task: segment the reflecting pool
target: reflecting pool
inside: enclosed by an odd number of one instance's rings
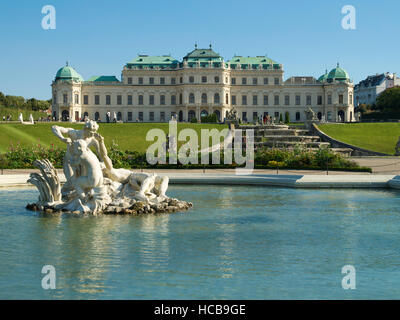
[[[337,299],[400,298],[400,192],[387,190],[311,189],[295,189],[237,186],[173,186],[169,188],[169,196],[193,202],[194,207],[190,212],[139,217],[123,216],[79,217],[68,215],[42,215],[25,210],[26,203],[36,201],[38,194],[34,188],[8,190],[0,189],[0,299],[226,299]],[[41,272],[43,265],[53,265],[56,270],[56,290],[44,290],[40,284],[44,276]],[[342,267],[349,264],[356,268],[356,290],[342,290]]]

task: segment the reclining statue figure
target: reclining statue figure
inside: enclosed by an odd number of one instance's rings
[[[53,133],[66,144],[67,149],[63,161],[63,169],[66,181],[62,188],[57,173],[49,160],[38,160],[34,163],[40,170],[42,174],[32,173],[29,182],[37,186],[40,192],[39,201],[28,208],[38,208],[43,211],[50,210],[97,214],[97,213],[122,212],[130,213],[134,211],[139,213],[172,212],[189,208],[193,204],[167,197],[166,192],[169,181],[168,177],[141,172],[135,172],[125,169],[117,169],[113,167],[112,161],[108,155],[103,136],[97,133],[98,125],[95,121],[87,120],[81,130],[56,126],[52,126]]]

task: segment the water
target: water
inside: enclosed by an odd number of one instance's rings
[[[170,186],[169,195],[193,202],[195,207],[187,213],[137,217],[124,216],[80,217],[66,215],[48,216],[24,210],[24,205],[37,199],[37,192],[33,189],[0,190],[0,299],[251,299],[339,299],[400,298],[400,193],[386,190],[316,190],[234,186]],[[343,290],[341,268],[349,263],[356,268],[356,290]],[[41,286],[43,265],[53,265],[56,269],[56,290],[44,290]]]

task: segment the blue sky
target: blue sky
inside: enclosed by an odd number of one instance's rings
[[[50,85],[57,71],[67,60],[86,79],[94,75],[115,75],[119,77],[124,64],[134,58],[138,53],[153,55],[170,54],[179,60],[194,48],[195,41],[201,47],[208,47],[211,42],[213,49],[228,60],[234,55],[250,56],[267,54],[271,58],[284,65],[285,79],[293,75],[311,75],[317,77],[334,67],[338,61],[356,83],[368,75],[387,71],[400,73],[400,44],[399,40],[400,22],[400,0],[350,0],[342,1],[328,0],[280,1],[258,0],[237,1],[207,0],[126,1],[56,0],[39,1],[33,0],[1,0],[0,7],[0,91],[8,94],[47,99],[51,97]],[[344,30],[341,26],[342,15],[341,8],[345,5],[353,5],[356,10],[356,30]],[[56,9],[56,30],[42,30],[41,23],[43,16],[41,10],[44,5],[53,5]]]

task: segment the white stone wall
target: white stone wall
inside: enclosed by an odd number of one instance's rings
[[[106,112],[120,114],[123,122],[131,121],[135,122],[139,117],[139,113],[143,112],[143,121],[148,122],[168,121],[174,113],[179,117],[179,112],[182,112],[182,121],[188,121],[188,112],[192,109],[199,120],[201,112],[205,110],[208,114],[218,111],[222,122],[227,111],[234,107],[238,110],[238,115],[242,118],[243,112],[247,112],[247,120],[253,121],[253,112],[257,112],[258,118],[266,113],[273,116],[277,113],[282,113],[283,120],[286,112],[290,113],[290,121],[304,121],[305,117],[304,111],[309,107],[326,118],[328,113],[331,113],[331,121],[338,121],[338,112],[343,109],[345,121],[354,121],[353,88],[352,83],[316,84],[291,85],[283,83],[283,70],[233,70],[226,68],[186,68],[175,70],[129,70],[124,67],[121,83],[74,83],[62,81],[52,82],[53,96],[57,96],[53,106],[53,112],[56,112],[56,118],[60,119],[63,111],[69,113],[70,120],[83,119],[85,112],[93,120],[97,111],[102,122],[106,121]],[[275,106],[274,99],[275,94],[279,96],[279,104]],[[247,105],[242,104],[243,95],[247,96]],[[219,94],[219,103],[215,103],[214,98],[215,94]],[[132,95],[132,105],[128,105],[128,95]],[[268,95],[268,104],[264,106],[264,95]],[[300,95],[300,104],[296,105],[296,95]],[[207,94],[207,102],[202,101],[202,94]],[[69,100],[64,104],[63,97],[66,93]],[[99,96],[99,105],[95,104],[95,95]],[[110,96],[110,105],[106,104],[106,95]],[[307,104],[307,95],[311,95],[311,104]],[[232,96],[236,96],[236,105],[232,105]],[[257,105],[253,105],[253,96],[257,96]],[[143,105],[139,104],[139,96],[143,96]],[[242,78],[247,78],[247,84],[242,85]],[[339,104],[339,95],[343,95],[343,102]],[[161,104],[161,96],[165,96],[165,104]],[[195,98],[194,102],[189,101],[192,93]],[[88,104],[84,103],[84,96],[88,96]],[[154,104],[150,103],[150,96],[154,96]],[[318,96],[322,96],[322,103],[318,104]],[[175,105],[172,104],[171,96],[175,96]],[[121,104],[118,104],[117,96],[121,96]],[[202,77],[207,77],[207,83],[202,82]],[[332,98],[330,105],[327,101],[330,94]],[[132,120],[127,119],[130,112],[132,113]],[[296,113],[300,113],[300,119],[296,120]],[[149,83],[150,78],[154,78],[154,84]],[[289,105],[284,99],[289,95]],[[139,78],[143,78],[143,84],[139,84]],[[175,84],[171,84],[171,78],[175,78]],[[232,78],[236,78],[236,84],[232,84]],[[257,78],[257,84],[253,84],[253,78]],[[264,84],[264,78],[268,78],[268,84]],[[279,78],[279,84],[275,84],[275,78]],[[75,95],[79,95],[78,102],[75,101]],[[166,115],[161,120],[161,111]],[[160,78],[164,78],[164,84],[160,83]],[[220,80],[215,83],[215,76]],[[127,84],[130,77],[132,84]],[[182,94],[182,103],[179,102]],[[192,76],[194,81],[190,82]]]

